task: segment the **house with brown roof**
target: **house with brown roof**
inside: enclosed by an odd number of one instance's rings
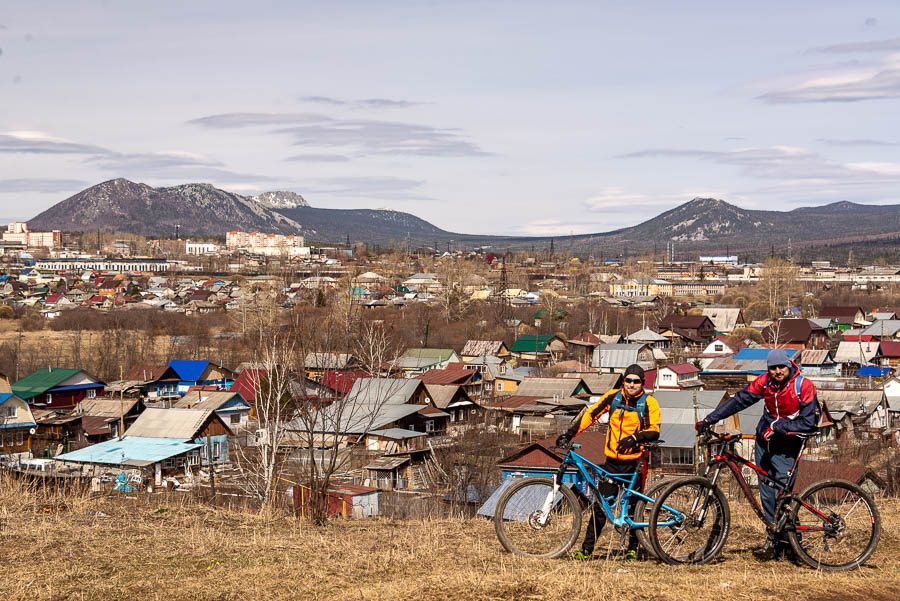
[[[466,367],[464,363],[449,363],[445,369],[431,369],[417,377],[427,385],[457,385],[462,387],[471,399],[483,400],[485,396],[483,374],[476,369]]]
[[[824,327],[805,318],[781,318],[774,324],[762,329],[762,336],[766,342],[780,348],[786,348],[802,350],[807,349],[823,349],[828,347],[829,337]]]
[[[716,331],[713,322],[706,315],[683,315],[669,314],[659,322],[659,334],[674,341],[678,341],[684,346],[700,349],[713,340]]]
[[[859,306],[823,306],[818,313],[820,318],[830,318],[835,322],[840,330],[844,330],[866,325],[869,325],[865,318],[865,313]]]

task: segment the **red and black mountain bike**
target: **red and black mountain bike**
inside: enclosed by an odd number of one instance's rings
[[[658,558],[670,564],[702,564],[710,561],[722,551],[730,529],[730,510],[727,499],[717,484],[722,468],[730,470],[759,518],[765,523],[770,540],[785,532],[797,557],[810,566],[825,571],[839,571],[857,568],[871,556],[875,549],[880,535],[880,516],[870,496],[857,485],[843,480],[826,480],[811,485],[798,495],[792,493],[799,461],[799,454],[785,481],[777,480],[759,467],[737,454],[733,446],[740,440],[740,435],[710,433],[700,439],[709,457],[704,475],[676,480],[661,492],[653,505],[646,534]],[[756,472],[759,479],[777,490],[774,522],[767,519],[747,480],[741,473],[741,466],[746,466]],[[797,434],[804,439],[801,455],[807,439],[815,434]]]

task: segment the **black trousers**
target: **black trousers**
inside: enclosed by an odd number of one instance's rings
[[[590,515],[586,533],[582,548],[582,552],[589,555],[593,552],[597,536],[601,533],[606,523],[606,516],[599,501],[594,501],[590,507]],[[607,472],[615,474],[632,474],[640,467],[640,459],[628,460],[618,460],[608,457],[603,467]],[[602,482],[598,484],[598,492],[607,497],[618,495],[619,487],[615,484]],[[628,544],[628,549],[636,549],[638,544],[632,530]],[[630,503],[629,510],[629,516],[633,518],[634,503]],[[635,487],[640,488],[640,481]]]

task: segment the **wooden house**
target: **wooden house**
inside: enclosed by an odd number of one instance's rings
[[[27,456],[31,450],[32,438],[35,432],[36,422],[35,418],[28,403],[13,393],[5,392],[0,394],[0,455],[13,456]]]
[[[81,369],[61,368],[41,368],[12,384],[12,391],[20,398],[27,401],[32,406],[57,409],[76,406],[81,400],[103,395],[105,384]]]

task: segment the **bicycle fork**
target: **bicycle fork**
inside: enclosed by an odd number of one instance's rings
[[[560,489],[567,464],[562,463],[559,467],[553,479],[553,486],[544,501],[539,511],[537,518],[537,523],[541,526],[545,526],[549,518],[553,502]]]
[[[705,475],[710,481],[712,486],[708,488],[705,495],[697,495],[694,499],[691,509],[691,516],[696,515],[695,522],[699,525],[703,523],[711,499],[714,493],[715,487],[722,468],[722,464],[717,464],[711,479],[709,476],[710,466],[707,466]],[[697,514],[698,505],[701,510]]]

